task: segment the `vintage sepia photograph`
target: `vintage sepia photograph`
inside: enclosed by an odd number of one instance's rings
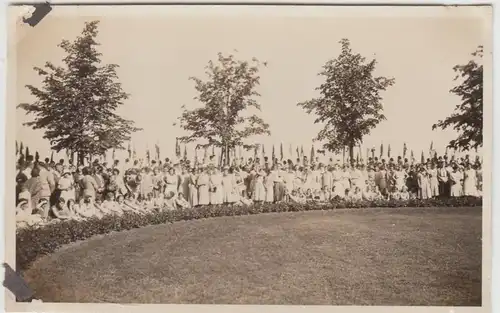
[[[491,113],[491,7],[407,7],[179,6],[55,7],[34,26],[17,25],[13,55],[15,59],[8,125],[7,192],[6,220],[15,270],[34,294],[31,300],[46,303],[189,304],[489,307],[490,295],[490,231],[491,121],[483,111]]]

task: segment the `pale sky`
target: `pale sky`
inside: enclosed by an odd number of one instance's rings
[[[269,155],[274,143],[279,156],[279,145],[282,141],[287,155],[289,144],[304,145],[305,153],[309,154],[312,139],[321,127],[313,124],[314,117],[295,105],[318,95],[314,89],[322,82],[317,75],[325,61],[340,54],[340,38],[349,38],[353,50],[369,58],[376,57],[378,63],[376,74],[395,78],[395,85],[382,94],[386,119],[365,138],[362,153],[369,147],[376,146],[377,152],[383,141],[385,152],[390,143],[393,155],[401,154],[403,143],[415,151],[415,157],[419,159],[421,151],[427,152],[431,141],[440,154],[448,141],[456,136],[454,131],[431,131],[431,124],[450,115],[460,99],[448,91],[455,85],[453,65],[467,63],[478,44],[484,44],[485,25],[479,14],[443,14],[419,15],[410,13],[416,9],[408,7],[405,15],[366,16],[367,8],[360,8],[348,17],[336,14],[336,8],[319,8],[317,15],[310,9],[303,15],[275,8],[273,14],[260,14],[258,8],[241,15],[242,8],[219,11],[205,7],[205,13],[192,14],[186,9],[177,14],[167,14],[168,8],[154,7],[155,15],[125,15],[86,17],[51,13],[40,25],[30,30],[20,42],[17,49],[17,103],[34,100],[24,85],[31,84],[38,86],[41,81],[31,67],[43,66],[46,61],[60,64],[64,51],[56,46],[63,39],[73,40],[83,29],[85,21],[101,19],[98,38],[103,62],[119,64],[118,74],[124,90],[132,96],[119,111],[125,118],[133,119],[144,131],[134,134],[133,141],[140,157],[148,144],[152,152],[155,143],[159,142],[162,158],[174,156],[175,137],[182,134],[179,128],[172,125],[180,114],[182,103],[191,108],[196,107],[194,84],[187,79],[191,76],[204,77],[204,67],[209,60],[216,60],[218,52],[235,54],[240,59],[257,58],[268,63],[268,67],[261,70],[261,84],[258,89],[262,96],[258,100],[262,107],[261,115],[270,126],[271,135],[251,141],[264,143]],[[20,125],[28,119],[19,109],[16,114],[17,140],[29,145],[31,151],[39,150],[42,158],[50,155],[48,141],[41,139],[42,133]]]

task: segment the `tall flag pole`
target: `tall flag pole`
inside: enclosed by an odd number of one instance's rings
[[[157,143],[155,145],[155,158],[157,161],[161,159],[160,156],[160,150],[159,143],[157,140]]]

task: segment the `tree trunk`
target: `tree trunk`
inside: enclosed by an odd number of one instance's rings
[[[226,144],[226,160],[225,165],[230,166],[230,150],[228,146]]]
[[[219,165],[220,167],[223,163],[224,151],[224,147],[221,147],[221,153],[219,159]]]
[[[354,146],[352,143],[349,147],[349,157],[351,165],[353,162],[354,164]]]
[[[79,151],[78,153],[77,151],[78,158],[77,156],[78,161],[77,159],[77,164],[78,166],[83,165],[84,165],[85,155],[84,153]]]

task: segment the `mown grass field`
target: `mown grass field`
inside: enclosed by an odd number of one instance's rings
[[[350,209],[288,213],[277,213],[208,219],[153,226],[96,237],[86,241],[69,245],[50,255],[40,258],[24,275],[37,297],[46,302],[186,303],[207,304],[386,305],[481,306],[481,254],[482,208],[385,208],[381,209]]]

